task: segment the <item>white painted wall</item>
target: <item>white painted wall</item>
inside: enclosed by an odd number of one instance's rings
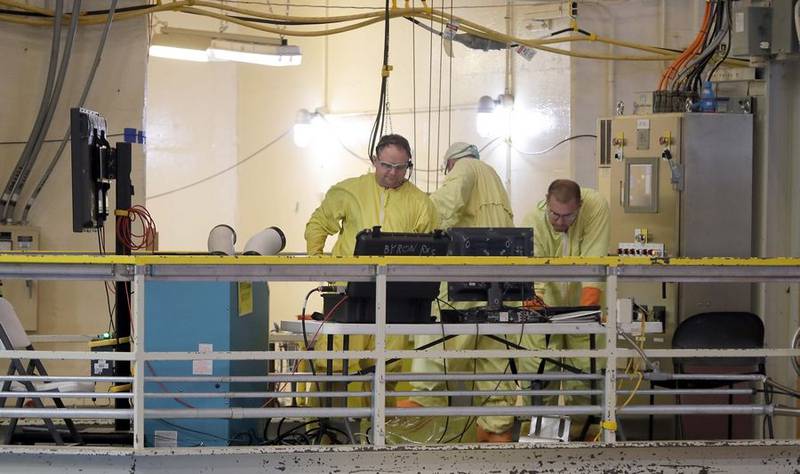
[[[147,206],[158,226],[160,251],[206,251],[208,231],[217,224],[235,225],[237,218],[237,172],[232,170],[202,182],[198,182],[234,164],[237,158],[237,67],[230,63],[197,63],[151,58],[148,65],[148,82],[147,105],[147,151],[148,161]]]
[[[237,161],[238,97],[238,67],[233,63],[201,63],[153,58],[149,58],[147,73],[146,118],[148,139],[147,148],[148,163],[147,206],[157,223],[159,232],[159,251],[206,251],[208,232],[217,224],[237,225],[237,170],[233,167]],[[185,14],[168,13],[154,16],[154,23],[189,28],[216,30],[220,23],[209,19]]]

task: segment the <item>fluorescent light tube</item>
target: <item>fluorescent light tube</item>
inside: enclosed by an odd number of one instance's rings
[[[175,47],[159,45],[151,45],[149,49],[149,55],[154,57],[199,62],[209,62],[209,58],[207,50],[199,50]]]

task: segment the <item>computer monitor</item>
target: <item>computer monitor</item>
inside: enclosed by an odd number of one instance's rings
[[[452,228],[447,231],[451,239],[448,255],[461,256],[533,256],[533,228]],[[487,309],[500,309],[504,301],[524,301],[533,297],[533,282],[448,282],[448,297],[450,301],[487,301]]]
[[[109,214],[108,193],[113,175],[113,150],[107,139],[107,122],[99,113],[83,108],[71,108],[70,114],[71,161],[72,179],[73,232],[90,231],[101,227]]]
[[[382,232],[379,226],[362,231],[357,235],[354,256],[444,256],[448,253],[449,238],[443,231],[428,233],[398,233]],[[431,321],[431,304],[438,295],[440,282],[387,282],[387,293],[386,316],[387,323],[426,323]],[[332,316],[333,321],[355,323],[375,323],[375,282],[351,282],[347,284],[346,294],[348,298]],[[323,295],[326,314],[342,297],[338,295]]]

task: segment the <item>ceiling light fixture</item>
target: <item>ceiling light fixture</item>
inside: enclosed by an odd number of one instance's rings
[[[510,125],[511,114],[514,104],[514,99],[513,95],[507,94],[500,94],[497,99],[493,99],[489,96],[483,96],[479,99],[476,120],[476,126],[479,136],[486,138],[496,136],[507,132]]]
[[[311,112],[306,109],[300,109],[297,113],[295,123],[293,127],[293,139],[296,146],[300,148],[305,148],[313,141],[319,130],[323,125],[323,119],[319,110]]]
[[[159,32],[153,36],[149,52],[150,56],[164,58],[199,62],[220,61],[231,61],[270,66],[291,66],[300,65],[302,61],[302,55],[298,46],[288,45],[284,39],[178,28],[163,26]]]

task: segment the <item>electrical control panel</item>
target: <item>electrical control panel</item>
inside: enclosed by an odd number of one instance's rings
[[[610,227],[609,254],[624,257],[657,258],[752,257],[752,229],[753,116],[745,113],[660,113],[647,115],[618,116],[598,120],[598,190],[608,199]],[[669,346],[669,335],[680,321],[694,314],[709,311],[751,311],[749,283],[704,283],[636,282],[624,281],[618,285],[620,298],[631,298],[643,307],[656,308],[666,321],[667,335],[655,344]]]

